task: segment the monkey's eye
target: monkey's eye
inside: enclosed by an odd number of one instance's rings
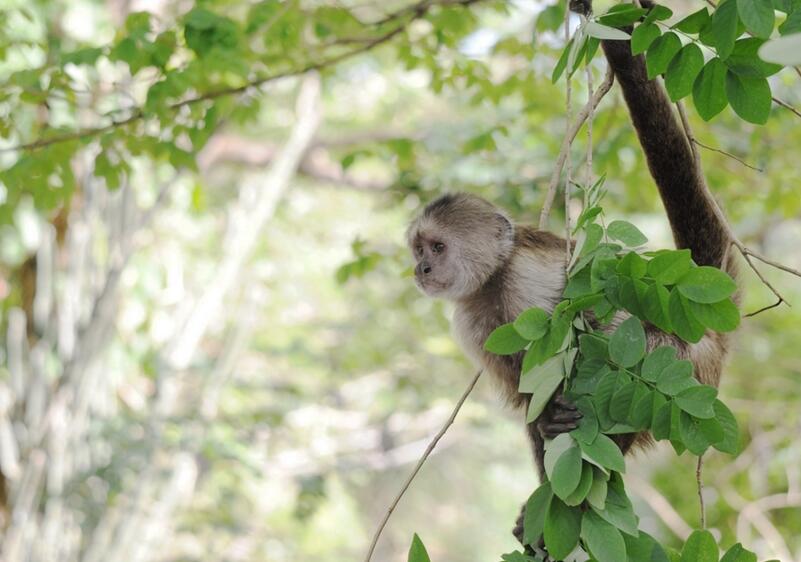
[[[445,245],[441,242],[437,242],[432,245],[432,249],[435,254],[437,254],[441,252],[445,249]]]
[[[415,250],[418,255],[421,255],[423,252],[423,246],[421,245],[417,245],[415,248]]]

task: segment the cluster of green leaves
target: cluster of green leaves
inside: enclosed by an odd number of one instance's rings
[[[427,2],[422,10],[401,7],[394,12],[297,1],[263,0],[236,5],[210,0],[191,7],[172,21],[144,12],[132,12],[109,45],[91,45],[69,40],[51,45],[38,45],[48,55],[43,66],[8,72],[0,86],[0,103],[11,109],[0,112],[0,137],[5,147],[33,143],[31,147],[7,155],[0,162],[0,183],[7,191],[0,207],[0,223],[9,221],[22,196],[30,194],[39,209],[50,210],[64,203],[76,189],[70,161],[85,149],[95,158],[94,173],[110,189],[118,188],[130,172],[132,157],[142,157],[177,168],[195,170],[195,157],[221,122],[243,124],[258,117],[262,102],[256,87],[277,77],[300,74],[312,68],[326,69],[392,39],[398,60],[410,68],[423,66],[431,71],[435,89],[467,79],[494,87],[480,63],[465,62],[466,68],[455,69],[442,66],[433,55],[440,48],[453,48],[477,26],[478,16],[461,4]],[[386,142],[386,151],[397,157],[399,168],[411,168],[412,152],[408,143]],[[425,18],[438,32],[412,37],[404,31],[413,20]],[[21,41],[0,44],[0,58],[31,46]],[[132,83],[135,98],[121,97],[117,88],[109,92],[110,83]],[[86,122],[86,106],[99,108],[93,122]],[[57,119],[40,119],[45,105]],[[486,2],[491,9],[506,10],[502,2]]]
[[[584,56],[588,63],[596,51],[600,39],[631,40],[632,54],[645,54],[648,77],[665,76],[665,86],[672,101],[678,101],[692,94],[693,102],[700,116],[708,122],[729,105],[743,120],[764,125],[770,113],[772,94],[767,78],[787,66],[798,64],[798,35],[801,30],[801,2],[795,0],[726,0],[711,12],[705,7],[671,24],[666,23],[674,14],[665,6],[657,5],[648,10],[629,4],[618,4],[597,19],[583,22],[566,48],[552,75],[555,82],[567,67],[573,73]],[[769,42],[774,26],[783,37]],[[634,26],[631,36],[617,28]],[[786,16],[777,22],[774,10],[782,11]]]
[[[539,417],[552,394],[561,386],[583,415],[578,429],[559,436],[546,446],[545,469],[549,479],[532,495],[526,510],[526,542],[535,546],[542,535],[549,552],[559,560],[580,544],[599,561],[641,560],[639,552],[655,548],[653,539],[637,530],[638,522],[619,476],[626,471],[623,455],[611,435],[650,431],[656,440],[669,440],[679,455],[686,450],[701,456],[710,446],[731,454],[737,453],[738,434],[736,421],[730,410],[717,398],[717,389],[697,382],[691,361],[679,359],[674,346],[660,346],[647,353],[644,320],[691,343],[701,340],[706,329],[732,330],[740,319],[731,297],[737,287],[732,279],[718,268],[695,266],[687,251],[664,251],[640,254],[635,250],[648,240],[633,224],[615,220],[605,228],[598,223],[603,212],[598,204],[602,182],[588,189],[588,205],[578,221],[579,234],[563,299],[551,314],[537,307],[526,310],[513,322],[499,327],[488,337],[484,348],[499,355],[524,352],[519,391],[532,395],[526,421],[533,422]],[[631,314],[621,322],[621,310]]]

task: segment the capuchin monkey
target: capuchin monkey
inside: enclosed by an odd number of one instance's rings
[[[409,227],[406,238],[416,261],[415,283],[426,295],[454,301],[453,333],[469,357],[493,375],[511,406],[525,410],[532,396],[517,392],[523,353],[502,357],[485,351],[482,345],[496,327],[514,321],[521,312],[535,305],[551,313],[561,299],[566,282],[565,269],[566,241],[557,235],[514,223],[504,211],[476,195],[457,193],[442,196],[428,205]],[[662,85],[656,80],[648,80],[643,56],[632,57],[629,40],[604,40],[601,46],[622,90],[633,123],[668,216],[677,249],[689,249],[696,264],[719,267],[734,277],[735,269],[729,250],[731,238],[706,194],[702,172]],[[691,360],[699,382],[717,386],[728,345],[726,335],[708,331],[700,342],[691,345],[646,323],[647,350],[668,344],[677,348],[679,357]],[[539,418],[526,426],[540,477],[544,481],[544,440],[577,428],[581,414],[557,391]],[[647,433],[613,436],[624,453],[652,441]],[[571,0],[571,10],[587,14],[591,7],[588,0]],[[513,534],[522,540],[522,512]]]

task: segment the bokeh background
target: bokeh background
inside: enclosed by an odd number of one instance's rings
[[[405,224],[425,202],[447,190],[470,190],[503,205],[519,222],[535,222],[565,126],[565,84],[549,80],[561,47],[562,8],[533,0],[501,2],[318,0],[27,0],[2,0],[0,18],[0,335],[0,523],[3,561],[361,561],[373,530],[414,463],[445,419],[474,372],[449,336],[449,305],[425,298],[414,289],[404,238]],[[736,460],[713,451],[704,464],[708,525],[727,545],[739,540],[763,559],[801,560],[801,280],[763,266],[761,270],[789,302],[743,321],[720,391],[741,422],[743,451]],[[522,502],[537,485],[519,413],[507,411],[485,377],[396,510],[373,560],[404,561],[413,532],[420,533],[434,561],[467,562],[496,560],[516,545],[510,531]],[[726,110],[709,124],[689,112],[699,141],[739,157],[701,150],[709,182],[741,238],[751,247],[795,268],[801,267],[801,122],[791,111],[775,106],[767,126],[750,126]],[[614,88],[594,116],[593,176],[607,175],[606,215],[633,221],[650,237],[654,248],[670,245],[669,231],[619,93]],[[627,484],[645,529],[674,545],[699,523],[693,458],[661,445],[632,459]],[[744,265],[741,276],[746,313],[770,304],[776,299]],[[799,76],[789,69],[770,79],[777,97],[801,107]],[[586,137],[581,133],[572,153],[573,168],[584,170]],[[586,78],[579,72],[572,87],[576,105],[586,100]],[[671,6],[679,17],[699,8],[702,2],[677,1]],[[16,145],[67,134],[56,142],[17,150]],[[596,85],[606,68],[600,55],[591,63]],[[565,212],[555,209],[551,227],[561,232]],[[173,107],[197,95],[206,99]]]

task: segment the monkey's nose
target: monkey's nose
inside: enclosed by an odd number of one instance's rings
[[[428,274],[430,273],[432,269],[428,264],[424,264],[422,267],[422,271],[424,274]]]
[[[424,274],[422,275],[426,275],[429,274],[432,270],[431,266],[426,262],[425,261],[420,263],[416,266],[416,273],[419,275]]]

